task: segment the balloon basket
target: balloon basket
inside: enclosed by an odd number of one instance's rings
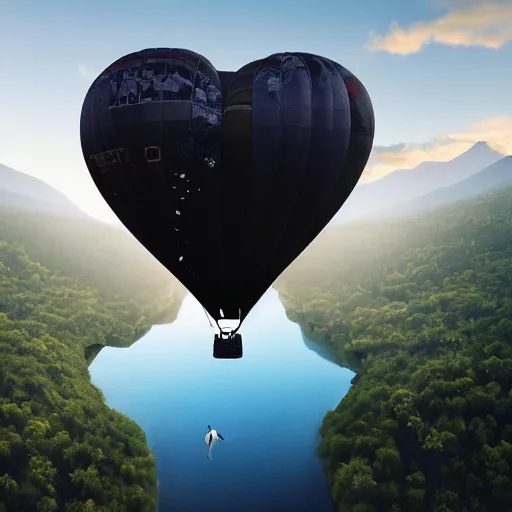
[[[213,357],[219,359],[237,359],[242,357],[243,353],[242,338],[240,334],[236,334],[232,336],[222,337],[221,335],[215,334],[214,338]]]

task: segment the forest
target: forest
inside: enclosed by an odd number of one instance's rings
[[[102,346],[129,346],[159,321],[173,321],[186,291],[127,233],[101,224],[48,216],[1,211],[0,216],[0,512],[62,511],[68,512],[103,511],[155,511],[157,507],[157,481],[155,460],[147,445],[145,434],[132,420],[107,406],[101,391],[91,384],[87,365]]]
[[[401,511],[474,512],[512,511],[512,189],[508,188],[418,216],[366,224],[361,222],[328,228],[275,283],[289,316],[328,348],[337,361],[357,372],[350,390],[337,407],[326,415],[320,428],[321,442],[318,448],[339,511],[362,512]]]

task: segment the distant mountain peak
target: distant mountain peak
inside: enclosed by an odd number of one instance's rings
[[[502,153],[497,151],[490,147],[486,141],[479,141],[474,144],[467,150],[451,160],[450,162],[464,162],[468,160],[482,159],[482,168],[486,164],[493,163],[488,160],[492,160],[496,161],[504,157]]]
[[[464,180],[504,158],[505,155],[491,148],[486,141],[478,141],[463,153],[448,161],[424,161],[412,169],[394,171],[379,179],[360,187],[356,187],[343,207],[337,215],[335,222],[339,221],[354,220],[358,218],[366,218],[377,213],[427,194],[435,190],[450,186]]]
[[[378,218],[416,214],[420,212],[434,209],[442,206],[490,192],[512,184],[512,156],[505,156],[487,167],[463,180],[445,187],[438,188],[426,194],[393,206],[385,210],[378,213]]]
[[[486,141],[479,141],[474,144],[470,148],[460,155],[458,156],[461,156],[468,153],[473,153],[477,151],[480,152],[484,152],[498,154],[502,154],[491,147],[489,145]]]

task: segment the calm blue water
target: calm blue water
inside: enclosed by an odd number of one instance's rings
[[[215,360],[212,356],[213,332],[201,307],[191,295],[185,299],[177,319],[173,324],[155,327],[143,338],[127,349],[104,348],[90,367],[92,382],[103,391],[109,405],[133,419],[146,431],[149,444],[156,456],[159,482],[159,510],[183,512],[278,511],[332,512],[334,508],[325,476],[315,451],[319,441],[318,428],[325,413],[336,406],[349,388],[353,373],[334,364],[307,348],[299,326],[289,321],[275,290],[270,288],[243,324],[244,356],[241,360]],[[206,459],[207,449],[204,440],[208,423],[225,437],[214,446],[211,460]]]

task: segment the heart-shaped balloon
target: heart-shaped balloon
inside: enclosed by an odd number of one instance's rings
[[[278,53],[248,64],[236,72],[218,72],[206,58],[191,51],[180,49],[148,49],[122,57],[107,68],[92,84],[83,103],[80,128],[83,154],[93,180],[110,207],[131,233],[193,294],[215,320],[227,318],[242,320],[284,269],[311,243],[344,203],[357,182],[369,157],[374,137],[374,115],[369,95],[360,81],[344,67],[329,59],[306,53]]]

